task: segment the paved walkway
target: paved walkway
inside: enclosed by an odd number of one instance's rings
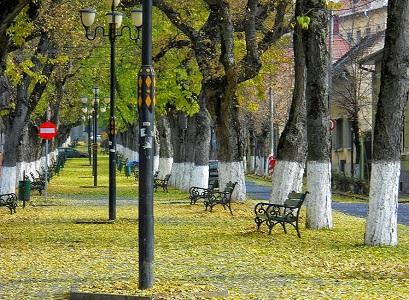
[[[368,205],[365,203],[352,203],[340,202],[332,201],[332,206],[335,210],[351,215],[358,217],[365,218],[367,217]],[[265,200],[269,200],[271,189],[270,187],[262,186],[250,181],[246,181],[247,194],[254,199]],[[405,204],[401,203],[398,208],[398,223],[409,226],[409,204]]]

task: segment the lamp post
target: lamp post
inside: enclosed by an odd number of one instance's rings
[[[94,98],[92,104],[93,107],[91,111],[92,113],[93,138],[92,149],[92,159],[93,165],[92,172],[94,179],[94,187],[97,187],[97,167],[98,145],[97,141],[98,125],[98,121],[99,99],[99,89],[96,85],[93,89]],[[82,95],[81,100],[83,107],[83,113],[87,113],[88,109],[87,106],[88,98]],[[91,118],[91,114],[88,114],[88,140],[89,146],[90,144],[90,138]],[[101,106],[101,112],[105,112],[105,107]],[[89,155],[90,157],[90,146],[88,148]],[[91,162],[91,157],[90,160]]]
[[[94,94],[93,109],[93,143],[92,147],[93,151],[93,169],[94,183],[94,187],[97,187],[97,176],[98,174],[97,169],[97,165],[98,145],[97,141],[98,121],[98,111],[99,97],[98,99],[99,93],[99,88],[95,86],[93,89]]]
[[[110,42],[110,109],[109,132],[109,220],[116,220],[116,145],[115,112],[115,44],[116,38],[123,35],[124,29],[127,29],[131,40],[139,41],[139,35],[142,24],[142,9],[134,9],[131,13],[134,30],[133,30],[128,26],[121,26],[123,17],[123,14],[115,10],[121,0],[108,0],[108,1],[112,10],[105,14],[109,25],[108,33],[103,26],[96,26],[95,30],[92,32],[90,28],[94,22],[96,15],[96,10],[92,8],[85,8],[80,10],[81,16],[81,21],[85,30],[85,35],[88,40],[95,40],[99,30],[103,37],[108,37]]]
[[[87,128],[88,152],[89,164],[91,167],[91,115],[88,111],[87,102],[88,101],[87,97],[83,96],[81,96],[80,100],[82,104],[82,111],[84,114],[83,118],[84,122],[87,121]]]
[[[155,76],[152,64],[152,0],[143,0],[143,19],[142,42],[142,64],[138,80],[138,102],[139,124],[139,155],[140,161],[139,184],[139,203],[138,207],[139,215],[139,225],[138,229],[139,245],[139,289],[147,289],[153,287],[154,235],[153,206],[153,135],[154,109],[156,100],[155,89]]]

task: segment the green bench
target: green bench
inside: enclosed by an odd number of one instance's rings
[[[265,223],[269,230],[269,234],[271,234],[272,229],[276,224],[280,224],[283,228],[284,232],[287,233],[286,224],[292,225],[295,229],[299,238],[301,238],[301,235],[299,231],[299,216],[302,205],[305,199],[308,192],[302,193],[298,193],[294,192],[289,193],[288,198],[283,205],[278,204],[268,203],[261,202],[256,205],[254,209],[255,215],[255,222],[259,231],[261,224]]]
[[[229,181],[226,185],[225,189],[222,191],[215,191],[217,190],[208,191],[205,195],[204,201],[203,202],[205,206],[205,210],[210,209],[208,210],[212,211],[213,207],[218,204],[222,205],[224,209],[229,208],[230,214],[233,215],[231,208],[231,199],[235,186],[239,183]]]
[[[11,214],[16,213],[17,201],[17,199],[16,194],[12,193],[9,193],[5,194],[1,194],[0,197],[0,206],[5,206],[9,209]]]

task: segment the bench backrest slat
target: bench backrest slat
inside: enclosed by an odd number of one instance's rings
[[[299,207],[301,206],[308,192],[304,193],[299,193],[291,192],[290,194],[289,192],[288,198],[284,203],[284,205],[288,206]]]

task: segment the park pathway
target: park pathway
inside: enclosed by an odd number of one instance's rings
[[[367,218],[368,204],[364,203],[353,203],[332,201],[332,207],[336,210],[344,213],[350,215],[363,218]],[[269,200],[271,191],[271,188],[266,186],[260,185],[250,181],[246,181],[246,185],[247,193],[251,198],[259,200]],[[398,223],[409,226],[409,204],[404,203],[400,203],[398,209]]]

